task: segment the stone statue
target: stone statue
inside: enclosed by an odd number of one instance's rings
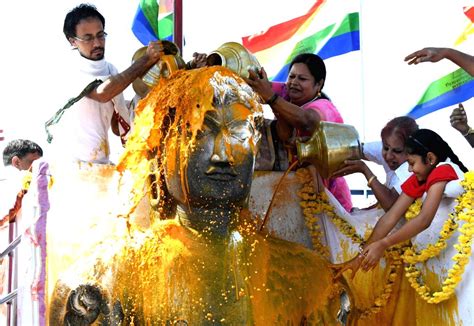
[[[250,215],[247,206],[263,116],[257,96],[243,80],[227,68],[216,66],[174,73],[168,80],[162,80],[138,106],[134,130],[118,169],[129,170],[137,177],[135,185],[136,204],[145,189],[158,200],[155,211],[162,218],[154,220],[148,230],[130,231],[127,238],[106,247],[115,253],[93,258],[93,268],[84,263],[72,269],[73,278],[63,278],[57,284],[50,304],[49,323],[56,325],[89,325],[94,323],[105,325],[324,325],[338,324],[337,316],[343,284],[333,281],[333,273],[325,259],[301,245],[275,238],[259,229],[260,220]]]

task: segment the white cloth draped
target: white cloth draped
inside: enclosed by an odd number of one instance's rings
[[[110,146],[108,136],[111,125],[111,119],[115,109],[130,125],[130,115],[122,93],[116,96],[109,102],[103,103],[84,97],[67,110],[59,123],[51,129],[54,135],[53,150],[60,159],[106,164],[109,163]],[[69,98],[77,96],[88,84],[96,79],[104,81],[113,75],[119,74],[117,69],[110,63],[105,60],[91,61],[77,54],[72,60],[71,68],[67,73],[64,82],[68,84],[69,94],[65,94]],[[119,125],[120,133],[124,132],[123,128]]]

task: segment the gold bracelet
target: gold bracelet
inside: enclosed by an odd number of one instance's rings
[[[368,180],[367,185],[370,189],[371,185],[371,183],[378,178],[374,175],[372,175]]]

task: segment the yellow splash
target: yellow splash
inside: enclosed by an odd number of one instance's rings
[[[185,321],[189,325],[215,324],[248,325],[337,325],[336,317],[340,304],[339,297],[343,284],[333,282],[333,273],[325,259],[300,245],[277,239],[257,231],[256,221],[245,210],[237,219],[228,237],[213,238],[183,225],[177,220],[156,220],[147,231],[131,230],[127,233],[115,232],[113,241],[97,247],[98,264],[91,268],[85,264],[80,268],[86,272],[73,271],[74,282],[63,279],[71,289],[79,280],[101,285],[106,293],[111,305],[119,300],[125,316],[124,325],[158,325]],[[213,103],[216,93],[226,91],[221,85],[226,78],[233,78],[237,83],[228,85],[243,104],[257,116],[263,112],[257,97],[238,90],[246,83],[226,68],[216,66],[197,70],[181,71],[160,82],[138,106],[136,123],[118,167],[121,172],[130,171],[134,178],[133,195],[135,208],[145,193],[151,193],[155,184],[159,205],[166,205],[162,188],[164,165],[171,174],[178,171],[183,179],[187,160],[206,112],[214,110]],[[61,293],[67,293],[59,286],[51,304],[50,313],[54,321],[61,321],[64,303]],[[161,214],[160,219],[173,217]]]
[[[242,221],[229,238],[219,243],[206,241],[200,234],[179,224],[176,220],[158,221],[148,235],[123,250],[113,273],[117,277],[112,287],[112,298],[122,301],[127,324],[162,324],[185,321],[190,325],[213,324],[246,325],[299,325],[304,321],[311,325],[337,325],[335,317],[340,306],[339,298],[340,284],[332,284],[332,273],[324,259],[299,245],[280,240],[255,231],[257,226],[252,222]]]
[[[175,162],[179,162],[179,166],[175,166],[183,177],[186,166],[188,156],[193,148],[196,136],[202,125],[206,112],[213,110],[213,99],[221,93],[229,90],[257,116],[263,114],[263,110],[255,93],[242,92],[242,88],[250,87],[238,76],[226,68],[219,66],[188,70],[179,70],[167,79],[163,78],[137,106],[133,132],[127,141],[125,150],[117,167],[120,172],[130,171],[134,178],[133,195],[134,209],[144,194],[154,192],[158,203],[165,204],[162,199],[164,195],[160,186],[162,182],[163,168],[168,162],[168,169]],[[168,149],[165,156],[163,145],[165,142]],[[224,83],[229,79],[235,79],[234,83]],[[151,175],[153,182],[146,185]],[[182,187],[187,188],[184,181]]]

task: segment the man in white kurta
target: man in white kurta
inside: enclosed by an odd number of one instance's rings
[[[92,4],[81,4],[70,11],[66,16],[63,30],[67,40],[77,52],[65,72],[67,76],[64,81],[71,93],[64,95],[68,98],[76,97],[90,83],[97,79],[103,82],[96,87],[66,111],[57,125],[57,132],[53,131],[53,143],[60,144],[59,148],[53,147],[60,158],[70,160],[105,164],[109,163],[110,148],[108,134],[110,129],[124,140],[130,124],[130,114],[126,106],[122,93],[135,79],[143,75],[159,60],[163,47],[160,42],[151,42],[148,46],[144,55],[132,63],[130,67],[119,74],[115,67],[104,59],[106,38],[105,25],[105,19]]]

